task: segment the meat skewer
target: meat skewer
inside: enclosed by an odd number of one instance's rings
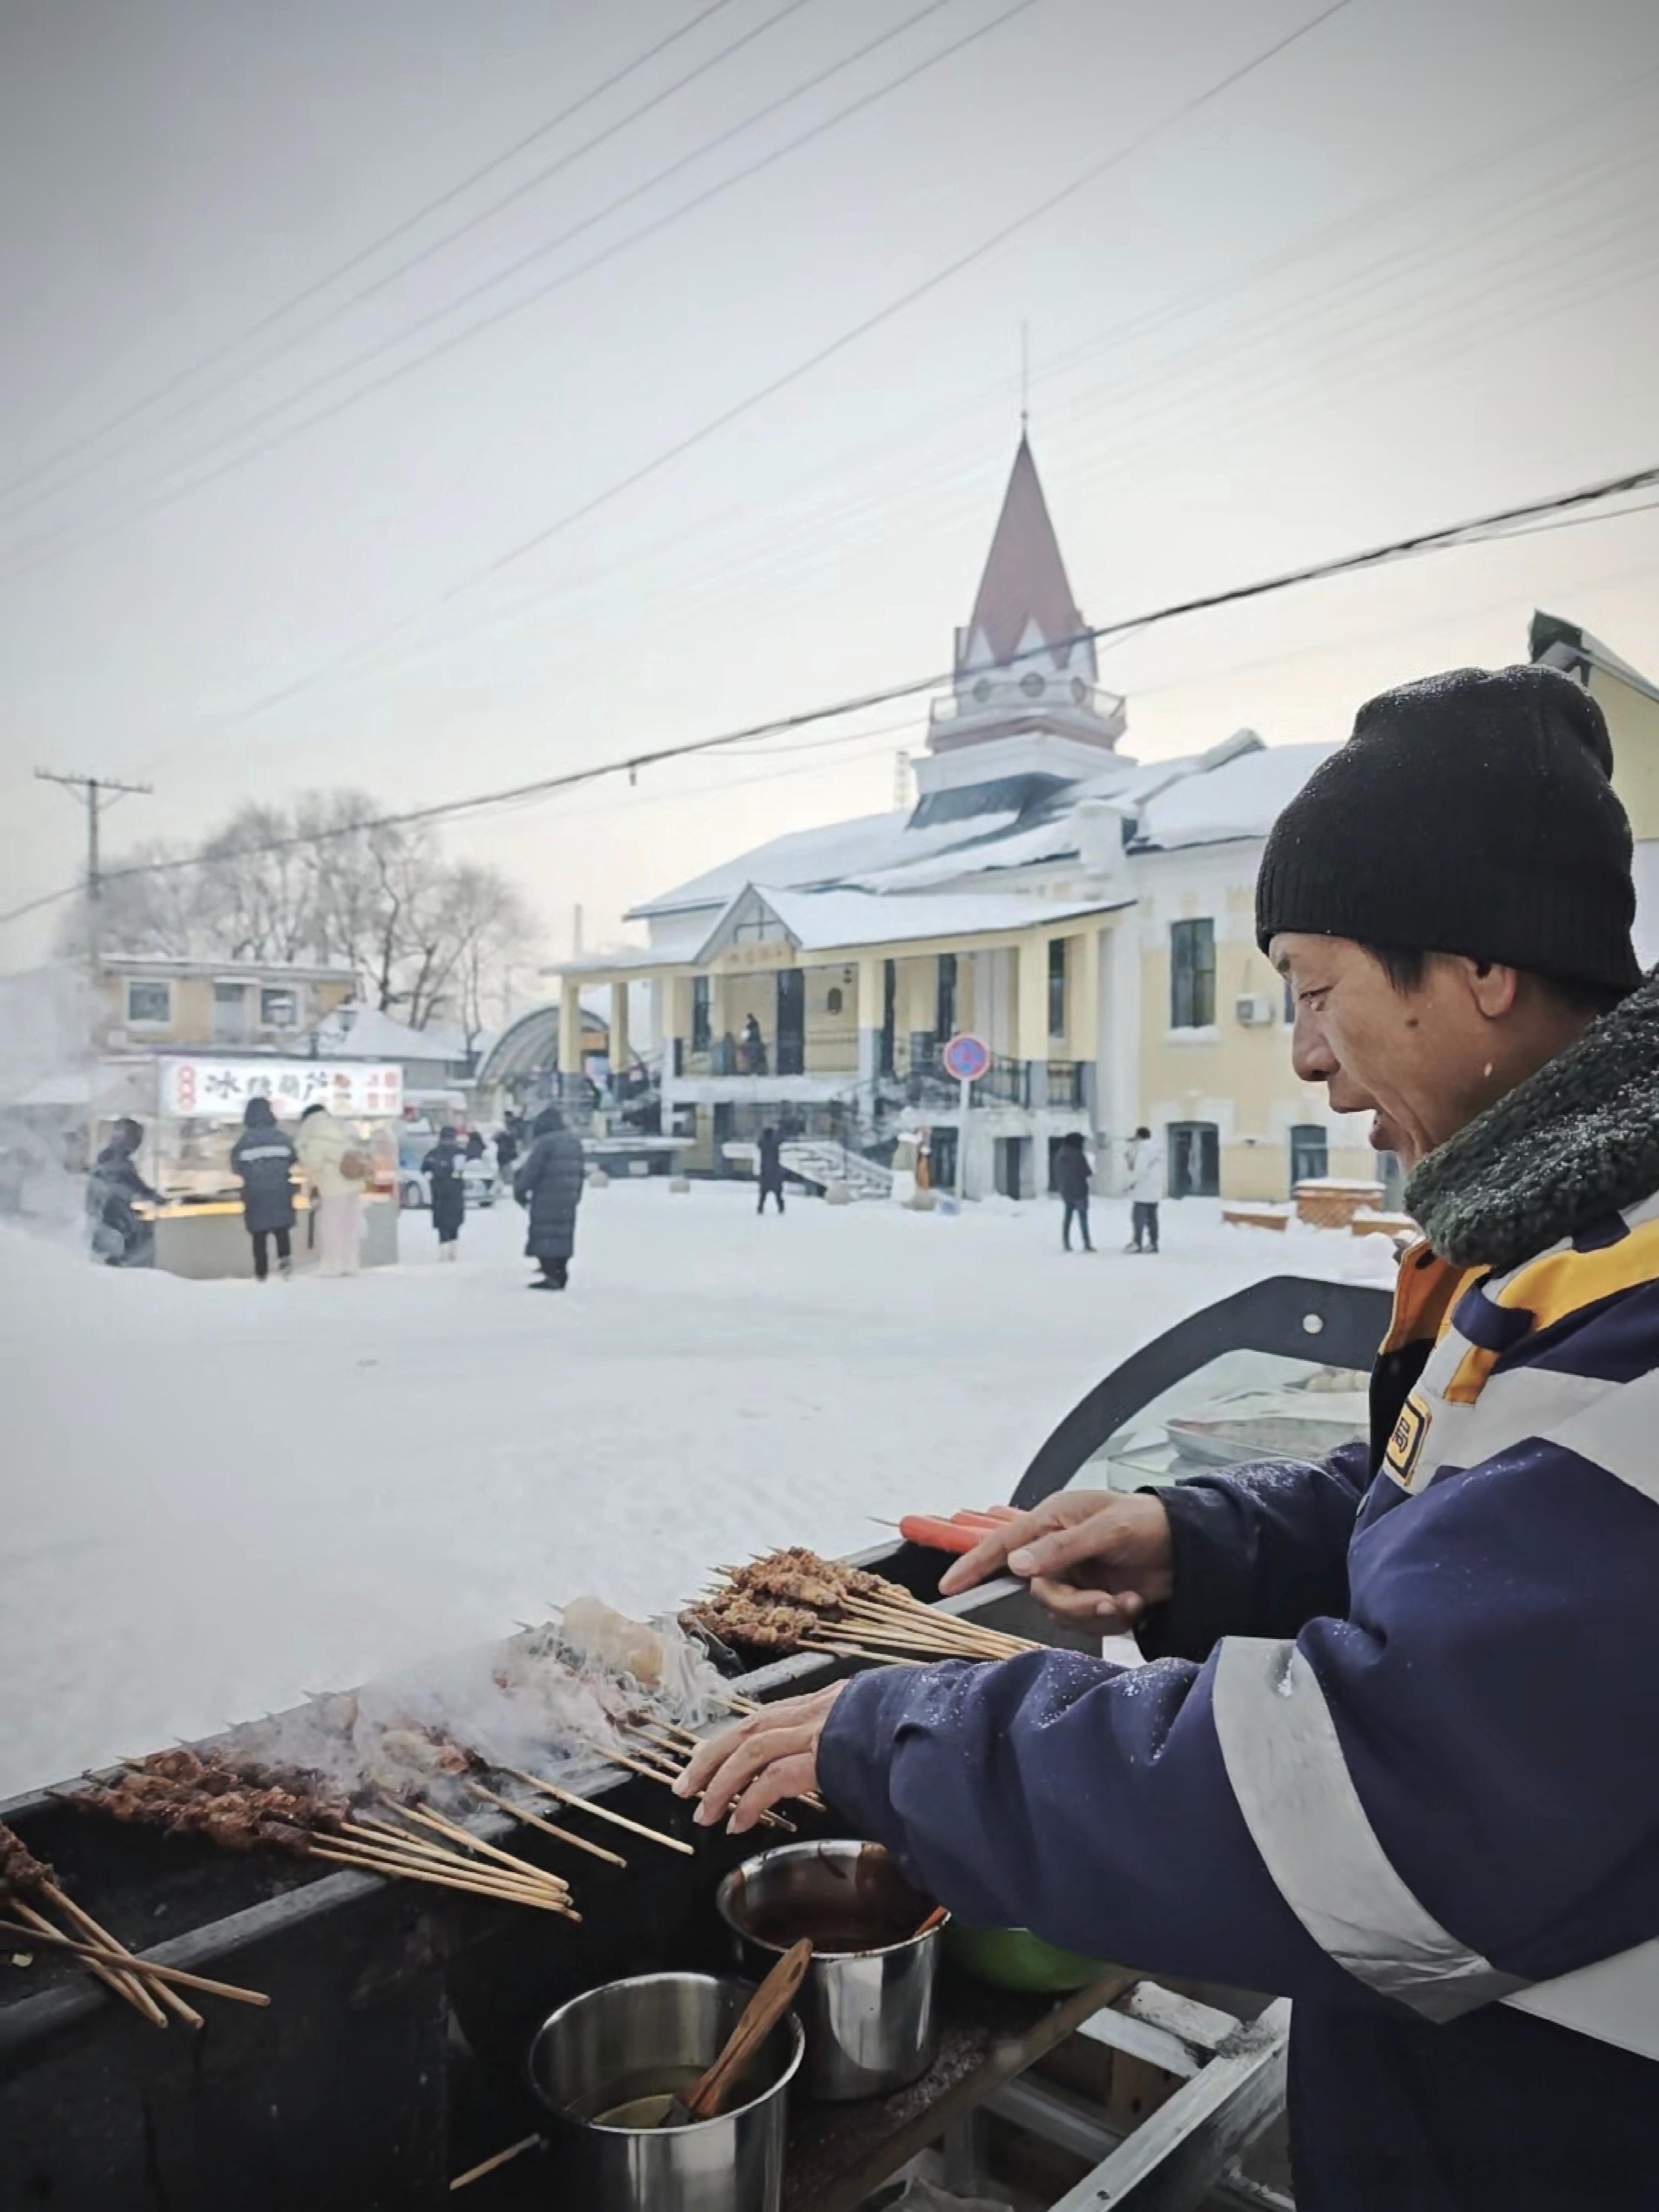
[[[34,1856],[10,1827],[0,1822],[0,1896],[8,1899],[21,1918],[34,1932],[46,1938],[57,1938],[60,1933],[30,1899],[35,1897],[52,1904],[75,1924],[79,1924],[49,1865]],[[112,1991],[159,2027],[167,2026],[167,2017],[136,1974],[88,1960],[89,1970]],[[191,2013],[198,2026],[201,2016]],[[106,1948],[119,1949],[112,1941]]]

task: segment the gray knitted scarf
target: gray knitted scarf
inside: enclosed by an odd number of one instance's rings
[[[1659,971],[1657,967],[1634,993],[1575,1042],[1421,1161],[1406,1186],[1406,1204],[1440,1256],[1459,1266],[1485,1265],[1500,1273],[1659,1189]]]

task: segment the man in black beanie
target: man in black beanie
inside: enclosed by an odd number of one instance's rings
[[[699,1755],[680,1786],[746,1828],[776,1796],[819,1785],[859,1832],[888,1843],[919,1885],[974,1922],[1025,1925],[1072,1949],[1292,1996],[1289,2097],[1297,2212],[1547,2212],[1659,2204],[1659,981],[1641,981],[1630,945],[1632,847],[1600,710],[1565,676],[1528,667],[1449,674],[1379,696],[1275,824],[1260,871],[1257,935],[1295,997],[1294,1066],[1413,1167],[1406,1197],[1425,1236],[1401,1263],[1393,1323],[1372,1371],[1370,1437],[1314,1462],[1237,1468],[1133,1496],[1067,1492],[989,1537],[944,1577],[951,1592],[1006,1567],[1064,1620],[1103,1634],[1133,1627],[1156,1668],[1125,1671],[1077,1651],[1034,1651],[998,1665],[880,1670],[766,1712]]]

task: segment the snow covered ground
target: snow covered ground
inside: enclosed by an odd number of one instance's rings
[[[585,1589],[635,1612],[663,1607],[696,1588],[708,1566],[775,1541],[854,1549],[876,1538],[869,1516],[1005,1498],[1052,1425],[1109,1367],[1182,1315],[1267,1273],[1386,1273],[1382,1246],[1308,1232],[1285,1237],[1222,1229],[1212,1204],[1167,1206],[1163,1255],[1125,1257],[1121,1206],[1097,1205],[1100,1257],[1062,1256],[1054,1206],[978,1207],[959,1219],[801,1201],[759,1222],[743,1189],[705,1184],[678,1198],[657,1182],[589,1194],[568,1296],[526,1296],[517,1209],[469,1217],[457,1266],[439,1267],[424,1216],[404,1218],[404,1265],[344,1282],[202,1283],[94,1267],[75,1245],[14,1230],[0,1233],[0,1382],[7,1429],[0,1509],[0,1796],[122,1752],[138,1752],[508,1628]]]

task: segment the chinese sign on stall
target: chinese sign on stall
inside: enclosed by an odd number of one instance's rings
[[[161,1111],[178,1118],[238,1119],[250,1098],[264,1096],[279,1118],[295,1118],[314,1103],[343,1117],[399,1115],[403,1109],[403,1070],[396,1065],[269,1060],[220,1060],[170,1057],[162,1062]]]

